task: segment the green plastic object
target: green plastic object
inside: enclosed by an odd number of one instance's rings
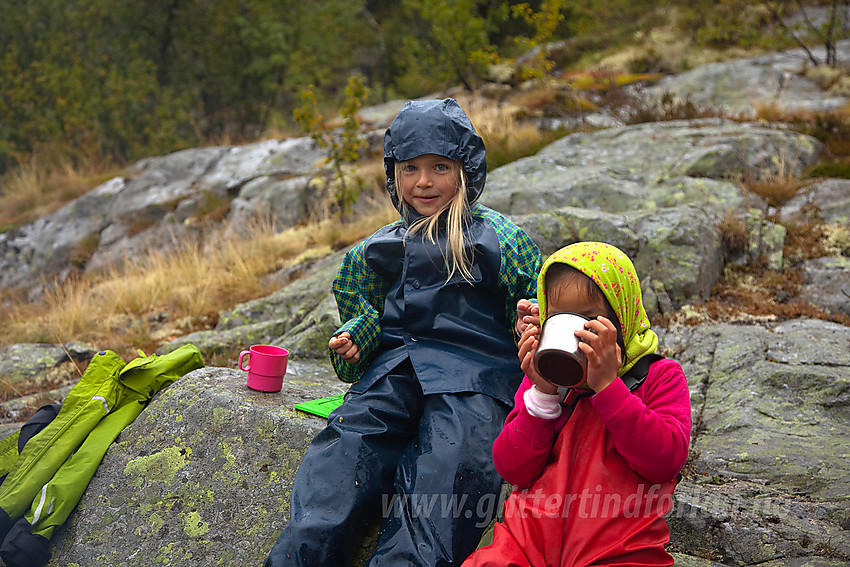
[[[295,409],[316,415],[327,419],[331,412],[342,404],[344,396],[344,393],[309,401],[298,404],[294,406]]]

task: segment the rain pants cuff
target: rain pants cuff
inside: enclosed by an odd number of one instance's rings
[[[14,525],[0,548],[0,557],[8,567],[42,567],[50,560],[49,540],[42,536],[31,533],[32,525],[24,518],[20,518]]]
[[[0,548],[0,557],[8,567],[43,567],[50,559],[49,541],[43,536],[32,534],[32,525],[24,518],[20,518],[14,525]]]

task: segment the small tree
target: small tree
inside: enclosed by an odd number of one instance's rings
[[[518,37],[516,42],[523,51],[535,50],[535,55],[522,69],[523,78],[541,77],[548,73],[552,68],[554,64],[549,57],[549,51],[545,46],[552,38],[559,25],[564,19],[562,11],[566,0],[542,0],[539,11],[535,12],[527,2],[511,6],[512,15],[530,25],[534,31],[533,37]]]
[[[320,147],[328,150],[328,156],[324,163],[332,163],[336,188],[334,196],[335,203],[340,215],[346,215],[363,188],[359,180],[354,187],[349,185],[344,172],[344,166],[357,161],[360,156],[360,150],[365,147],[365,141],[359,134],[360,121],[357,113],[369,95],[369,90],[364,84],[363,77],[351,76],[345,89],[345,94],[340,113],[343,119],[343,126],[337,130],[331,130],[319,112],[314,87],[309,86],[301,90],[300,97],[302,104],[293,111],[293,117]]]
[[[406,16],[417,23],[405,30],[401,40],[402,49],[406,52],[408,71],[412,70],[417,74],[425,74],[428,80],[447,81],[456,81],[469,90],[475,90],[481,82],[488,66],[495,61],[495,48],[488,39],[493,24],[479,10],[486,12],[486,6],[475,0],[404,0],[400,4]],[[421,75],[416,81],[422,82]]]

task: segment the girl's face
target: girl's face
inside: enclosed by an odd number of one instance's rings
[[[594,319],[599,316],[610,317],[610,309],[604,297],[593,297],[574,281],[570,281],[549,291],[546,304],[546,317],[561,312],[570,312],[582,315],[590,319]]]
[[[431,154],[425,154],[401,163],[401,178],[399,182],[403,200],[423,216],[430,216],[441,210],[444,205],[451,201],[457,191],[459,163],[442,156]]]

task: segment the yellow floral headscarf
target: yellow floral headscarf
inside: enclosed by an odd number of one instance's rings
[[[537,294],[542,323],[546,309],[546,298],[544,280],[548,268],[555,263],[562,263],[570,265],[592,279],[601,290],[620,320],[626,352],[624,363],[617,372],[620,377],[627,371],[644,355],[656,352],[658,343],[657,335],[650,328],[650,323],[643,306],[639,279],[633,264],[626,254],[612,245],[598,242],[580,242],[565,247],[554,253],[544,262],[538,277]]]

